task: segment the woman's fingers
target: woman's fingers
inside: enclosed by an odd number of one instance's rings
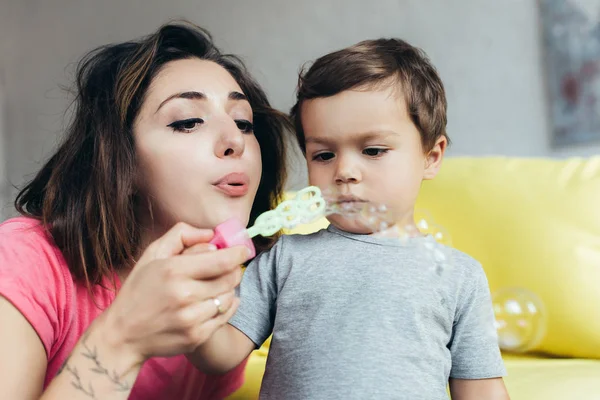
[[[244,246],[236,246],[230,248],[214,251],[192,254],[183,254],[177,257],[173,257],[170,263],[171,272],[190,278],[198,280],[208,280],[217,278],[239,268],[249,257],[249,250]]]
[[[202,323],[195,325],[190,333],[196,343],[196,346],[201,344],[211,337],[216,330],[228,322],[237,310],[239,303],[239,298],[233,297],[231,304],[226,311],[211,318]]]
[[[215,251],[218,249],[215,245],[208,243],[199,243],[194,245],[183,250],[182,255],[188,255],[205,253]]]
[[[190,304],[214,298],[223,293],[233,292],[241,280],[242,273],[241,268],[239,268],[213,280],[193,280],[189,279],[185,281],[174,284],[169,288],[170,298],[175,307],[184,307]]]
[[[212,280],[198,282],[199,286],[198,295],[202,295],[206,298],[212,298],[222,293],[228,292],[234,290],[239,284],[241,280],[242,276],[242,271],[240,266],[229,274],[228,274]]]
[[[232,306],[236,296],[234,291],[229,291],[219,295],[195,302],[180,310],[178,316],[182,324],[190,323],[194,325],[202,323],[228,312]]]
[[[206,327],[211,334],[219,327],[223,325],[228,322],[235,313],[239,305],[240,299],[234,296],[229,307],[225,312],[218,314],[214,317],[205,323]]]
[[[184,340],[189,343],[193,348],[207,340],[217,328],[228,321],[236,310],[239,302],[233,291],[202,301],[193,303],[173,314],[170,324],[172,328],[172,332],[180,332],[188,339]]]
[[[181,253],[186,248],[191,247],[199,243],[205,243],[210,241],[214,234],[212,230],[204,229],[199,229],[184,223],[178,223],[160,238],[150,244],[138,262],[140,264],[144,264],[153,260],[164,259]]]

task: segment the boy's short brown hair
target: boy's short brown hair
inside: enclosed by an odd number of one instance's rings
[[[302,104],[305,100],[333,96],[347,90],[359,89],[370,90],[382,89],[388,85],[397,85],[404,96],[409,115],[420,133],[424,150],[429,151],[439,137],[444,136],[448,139],[446,131],[447,118],[446,113],[447,103],[443,84],[435,68],[423,51],[400,39],[378,39],[363,41],[347,48],[330,53],[317,59],[307,71],[301,71],[298,83],[296,104],[292,108],[290,114],[295,124],[297,140],[303,152],[306,150],[304,133],[301,121]]]

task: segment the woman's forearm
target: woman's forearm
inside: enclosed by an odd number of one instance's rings
[[[67,399],[78,400],[100,399],[115,400],[127,399],[139,372],[142,362],[140,358],[127,349],[114,332],[107,331],[102,324],[101,316],[81,338],[64,364],[48,388],[41,397],[42,400]]]

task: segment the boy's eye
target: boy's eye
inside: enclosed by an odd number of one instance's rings
[[[334,158],[334,153],[328,152],[323,152],[325,153],[320,153],[314,156],[313,155],[313,160],[316,161],[326,161],[330,160]]]
[[[363,154],[373,157],[379,156],[387,152],[388,151],[387,149],[379,148],[367,148],[363,150]]]
[[[253,123],[247,120],[235,120],[238,129],[244,133],[250,133],[254,132],[254,127]]]
[[[174,131],[179,132],[189,133],[195,129],[199,125],[204,123],[204,120],[200,118],[192,118],[188,119],[176,121],[166,126],[173,128]]]

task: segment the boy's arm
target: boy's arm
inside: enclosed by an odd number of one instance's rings
[[[506,375],[506,371],[498,343],[498,339],[490,291],[485,273],[480,264],[471,258],[458,254],[454,260],[460,268],[462,283],[458,291],[458,299],[451,339],[448,345],[451,353],[452,365],[450,373],[450,386],[453,399],[476,399],[479,393],[486,393],[481,399],[506,399],[507,397],[502,377]]]
[[[449,383],[452,400],[478,400],[482,399],[491,400],[510,400],[510,399],[502,378],[480,379],[455,379],[451,378]]]
[[[212,337],[192,353],[187,355],[190,362],[203,372],[210,374],[222,374],[231,370],[240,364],[255,349],[255,345],[247,336],[237,329],[229,324],[226,324],[214,333]]]

